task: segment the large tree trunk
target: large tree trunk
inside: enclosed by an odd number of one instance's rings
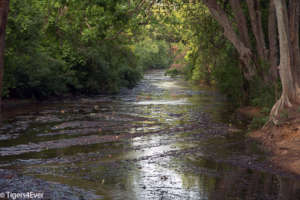
[[[219,6],[216,0],[203,0],[204,4],[207,6],[210,11],[212,15],[216,20],[223,28],[225,37],[230,41],[238,52],[240,56],[240,59],[245,67],[243,71],[244,75],[247,80],[252,80],[253,78],[257,73],[256,67],[255,67],[254,63],[253,55],[251,51],[244,43],[239,37],[235,31],[234,32],[233,26],[230,21],[224,10]]]
[[[273,107],[271,113],[271,117],[272,121],[276,124],[278,123],[278,119],[279,111],[287,107],[291,107],[294,103],[295,104],[299,103],[299,99],[297,95],[297,89],[293,75],[293,59],[292,61],[293,54],[291,46],[289,30],[288,17],[287,8],[286,4],[284,0],[274,0],[274,4],[276,9],[277,22],[278,26],[279,37],[280,51],[280,59],[279,72],[282,85],[282,93],[280,98]]]
[[[4,65],[4,59],[5,41],[5,35],[7,20],[9,8],[9,0],[0,0],[0,113],[2,109],[2,93],[3,83]]]

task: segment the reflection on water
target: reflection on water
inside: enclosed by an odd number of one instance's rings
[[[11,189],[19,185],[20,189],[31,188],[56,188],[49,192],[49,196],[55,199],[79,199],[150,200],[155,199],[169,200],[179,200],[183,199],[200,200],[300,200],[300,180],[280,176],[240,167],[228,163],[253,162],[265,159],[260,153],[244,145],[243,138],[239,133],[227,134],[228,115],[226,101],[223,96],[212,90],[191,86],[180,78],[174,79],[164,76],[164,71],[152,71],[145,75],[144,79],[134,90],[123,90],[120,95],[112,96],[100,96],[60,102],[54,102],[17,111],[10,115],[8,119],[2,122],[0,129],[0,166],[4,169],[18,170],[20,174],[27,175],[47,181],[38,183],[28,178],[20,178],[0,179],[0,188]],[[50,186],[54,182],[61,185]]]
[[[181,99],[177,100],[160,100],[146,101],[142,101],[135,103],[138,105],[182,105],[189,104],[187,100],[188,99]]]
[[[133,179],[132,187],[135,192],[136,199],[207,199],[207,192],[203,182],[199,182],[199,180],[196,176],[188,175],[183,174],[179,172],[173,167],[171,165],[173,157],[167,156],[163,156],[171,150],[177,149],[175,144],[169,144],[167,145],[161,145],[148,148],[139,154],[138,156],[147,156],[151,159],[145,159],[139,160],[137,164],[140,166],[138,171],[134,171],[131,175]],[[151,136],[146,140],[140,140],[140,138],[132,141],[131,145],[136,146],[154,144],[159,144],[163,139],[158,136]]]

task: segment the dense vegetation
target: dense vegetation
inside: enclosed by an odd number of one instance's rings
[[[117,92],[122,86],[133,87],[142,76],[144,70],[151,68],[164,68],[171,66],[169,74],[174,75],[183,70],[188,79],[210,85],[215,85],[238,105],[253,105],[262,107],[266,113],[275,105],[271,112],[272,122],[277,123],[281,110],[292,107],[300,102],[298,93],[299,89],[300,55],[299,40],[300,2],[296,0],[195,0],[191,1],[165,0],[158,1],[152,0],[129,1],[97,0],[88,1],[66,0],[35,0],[11,1],[8,18],[6,21],[9,0],[2,0],[0,4],[1,11],[0,40],[4,38],[3,31],[6,27],[5,73],[2,97],[43,97],[73,93],[86,93],[91,94],[107,92]],[[0,53],[1,60],[4,41],[3,40]],[[4,66],[0,62],[0,70]]]
[[[93,94],[107,92],[116,92],[122,87],[132,88],[142,76],[143,71],[149,68],[164,68],[170,64],[169,47],[167,43],[148,34],[145,30],[145,26],[138,25],[148,19],[140,15],[146,12],[138,10],[148,8],[150,3],[137,3],[125,1],[98,1],[50,0],[25,0],[23,1],[11,1],[6,33],[5,76],[2,97],[29,97],[42,98],[55,95],[63,95],[71,93],[82,93]]]
[[[266,77],[257,74],[250,78],[245,75],[243,65],[239,59],[240,55],[233,45],[224,35],[223,29],[211,14],[205,4],[197,3],[178,3],[179,7],[173,15],[179,19],[184,31],[180,32],[182,40],[181,51],[185,51],[185,69],[182,70],[190,81],[201,82],[205,84],[217,86],[223,93],[225,93],[236,106],[249,105],[260,106],[270,110],[278,97],[280,90],[278,77],[274,78],[274,81],[266,80]],[[260,62],[257,67],[267,68],[263,70],[268,70],[269,64],[267,60]],[[222,4],[227,12],[231,12],[229,3]],[[251,41],[254,42],[256,38],[252,35]],[[267,13],[262,16],[267,17]],[[231,19],[233,24],[235,19]],[[267,12],[267,9],[263,10]],[[243,5],[246,6],[245,2]]]
[[[299,40],[300,2],[296,0],[264,0],[260,1],[254,0],[204,0],[200,1],[172,1],[174,8],[170,15],[179,20],[180,28],[184,31],[180,31],[181,41],[187,51],[185,58],[186,67],[185,72],[189,79],[215,85],[222,91],[229,96],[232,102],[238,105],[251,105],[261,107],[263,112],[267,113],[271,111],[271,122],[278,124],[283,117],[281,113],[298,110],[298,106],[300,102],[299,95],[299,73],[300,59]],[[264,117],[263,120],[269,119]]]

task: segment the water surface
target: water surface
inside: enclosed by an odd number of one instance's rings
[[[193,86],[181,79],[166,77],[163,71],[152,71],[147,73],[139,85],[131,90],[123,90],[119,95],[87,97],[28,106],[3,115],[0,130],[0,173],[4,174],[0,180],[0,192],[9,191],[40,191],[45,192],[46,199],[96,199],[135,200],[166,199],[179,200],[183,199],[200,200],[273,199],[287,200],[300,199],[300,181],[291,177],[287,177],[257,169],[253,171],[252,163],[265,162],[265,156],[254,146],[245,145],[244,131],[230,132],[231,124],[226,99],[215,90]]]

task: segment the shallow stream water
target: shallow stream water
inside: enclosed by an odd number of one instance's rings
[[[268,172],[265,155],[254,145],[245,141],[244,130],[232,127],[226,99],[214,90],[190,85],[182,79],[166,77],[163,71],[152,71],[147,73],[138,86],[131,90],[124,90],[117,95],[86,97],[27,106],[21,109],[15,109],[3,114],[0,129],[0,192],[44,192],[44,199],[62,199],[153,200],[179,200],[183,199],[196,200],[294,200],[300,199],[300,179]]]

